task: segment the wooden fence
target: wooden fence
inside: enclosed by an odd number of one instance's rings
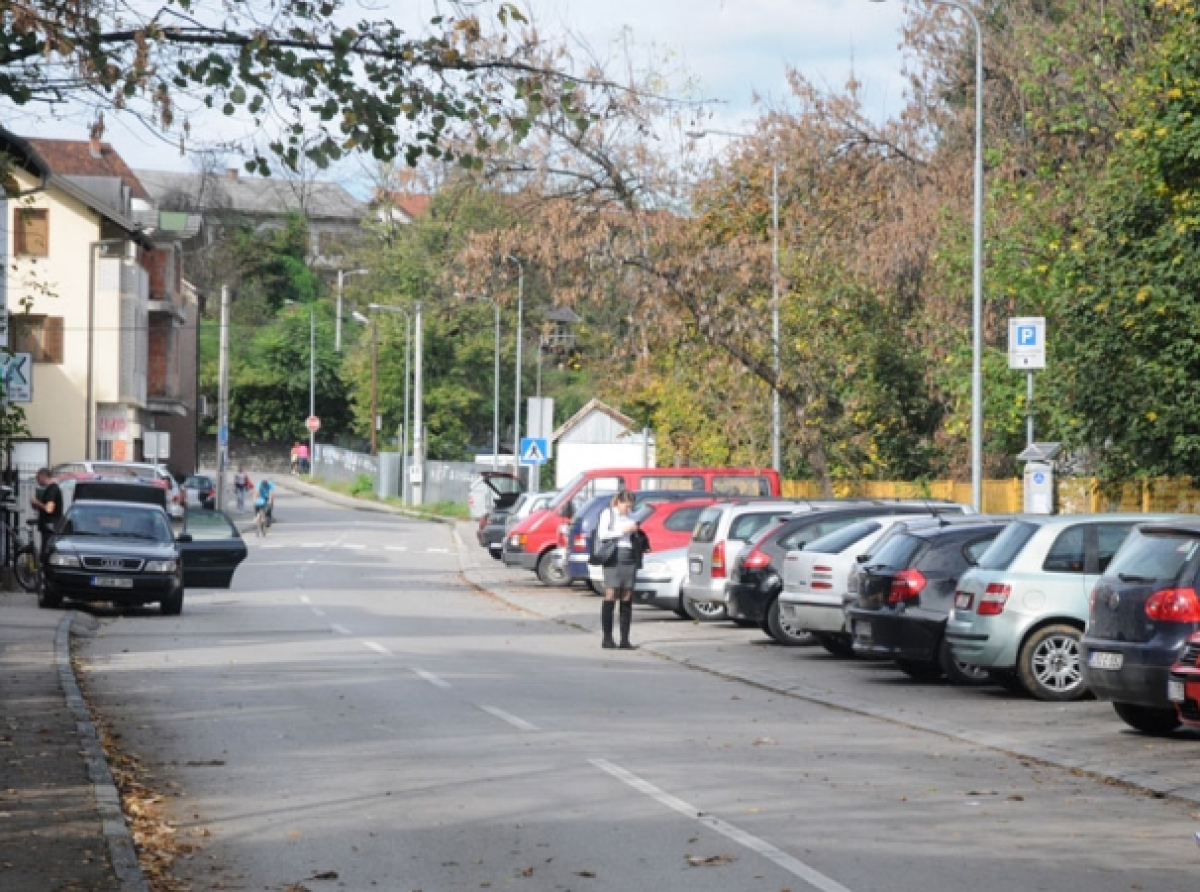
[[[1056,510],[1061,514],[1084,513],[1147,512],[1200,513],[1200,482],[1191,478],[1153,478],[1102,488],[1095,478],[1061,478],[1056,481]],[[839,481],[834,484],[834,497],[896,499],[932,498],[970,504],[972,495],[970,482],[938,481],[919,483],[892,481]],[[983,486],[983,509],[985,513],[1020,513],[1023,509],[1023,482],[1019,479],[1005,480],[985,480]],[[821,488],[815,481],[791,480],[783,483],[784,496],[791,498],[824,498]]]

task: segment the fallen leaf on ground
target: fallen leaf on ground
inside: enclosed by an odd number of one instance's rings
[[[737,860],[734,856],[724,855],[716,855],[707,857],[691,856],[684,856],[691,867],[707,867],[722,866],[730,864]]]

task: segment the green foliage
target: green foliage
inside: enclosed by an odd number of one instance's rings
[[[374,491],[374,481],[369,475],[359,475],[352,483],[348,490],[349,494],[355,497],[360,497],[372,495]]]

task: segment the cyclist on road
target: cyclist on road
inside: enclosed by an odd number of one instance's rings
[[[274,485],[268,478],[263,478],[259,483],[256,490],[255,503],[255,511],[263,510],[267,524],[273,523],[273,515]]]

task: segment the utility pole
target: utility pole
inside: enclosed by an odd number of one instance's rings
[[[523,292],[524,270],[523,263],[513,255],[507,255],[507,259],[517,265],[519,271],[518,286],[518,298],[516,336],[515,378],[513,460],[513,470],[515,476],[520,477],[521,398],[522,349],[523,331]]]
[[[413,506],[423,505],[423,484],[425,449],[423,415],[423,387],[422,304],[418,300],[415,304],[415,369],[413,439],[413,468],[411,474],[412,485],[411,492]]]
[[[228,392],[229,382],[229,332],[230,298],[228,286],[222,286],[220,302],[218,419],[217,464],[217,492],[216,505],[218,510],[224,510],[226,497],[225,478],[228,452],[229,420]]]
[[[371,359],[372,363],[371,392],[371,455],[377,455],[378,381],[378,366],[377,362],[378,356],[377,324],[372,318],[371,323]]]

